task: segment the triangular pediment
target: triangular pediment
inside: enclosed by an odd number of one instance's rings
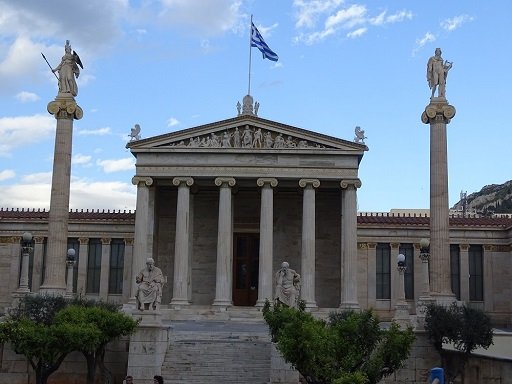
[[[185,148],[194,149],[243,150],[294,150],[298,149],[309,150],[313,149],[320,150],[334,150],[363,152],[368,148],[363,144],[356,143],[295,127],[249,115],[243,115],[238,117],[153,137],[130,142],[126,146],[134,152],[143,152],[147,150],[159,150]]]

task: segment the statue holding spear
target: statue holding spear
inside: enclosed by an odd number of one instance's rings
[[[59,86],[59,92],[64,94],[69,93],[73,96],[77,96],[78,90],[76,80],[79,76],[80,72],[79,65],[83,70],[83,65],[77,53],[71,50],[71,47],[68,40],[66,40],[65,53],[59,65],[53,69],[43,53],[41,53],[53,73],[58,72],[60,76],[54,75],[57,77]]]

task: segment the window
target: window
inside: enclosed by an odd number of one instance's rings
[[[78,239],[79,238],[68,238],[68,244],[67,249],[74,249],[75,251],[75,262],[73,266],[73,292],[77,292],[77,285],[78,271],[79,257],[80,243]],[[67,281],[67,276],[66,277],[66,283]],[[66,273],[67,275],[67,270],[66,269]]]
[[[405,261],[406,269],[404,275],[405,298],[409,300],[414,300],[414,251],[413,244],[409,244],[401,244],[399,248],[399,252],[405,256]]]
[[[470,301],[483,301],[483,249],[481,245],[470,245],[469,250],[469,297]]]
[[[376,248],[376,299],[391,299],[391,281],[390,258],[390,252],[391,252],[389,244],[379,243]]]
[[[112,239],[111,241],[109,279],[109,294],[122,294],[123,282],[124,256],[124,247],[125,249],[124,239]]]
[[[100,279],[101,266],[102,248],[102,244],[100,239],[90,239],[89,242],[88,252],[87,273],[86,289],[86,293],[99,293]]]
[[[451,288],[457,299],[460,300],[460,249],[459,245],[455,244],[450,244],[450,264]]]

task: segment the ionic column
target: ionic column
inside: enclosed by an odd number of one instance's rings
[[[77,294],[85,294],[86,286],[87,271],[87,267],[89,255],[88,248],[89,238],[85,237],[79,237],[79,244],[80,242],[79,249],[78,267],[77,276]]]
[[[303,207],[302,230],[301,276],[301,299],[305,301],[306,308],[316,308],[315,283],[315,240],[316,236],[315,225],[315,189],[321,185],[319,179],[300,179],[299,186],[303,188]]]
[[[134,274],[132,272],[133,248],[134,242],[134,238],[124,238],[125,248],[124,260],[123,273],[123,287],[122,294],[123,302],[127,302],[130,297],[131,282],[134,278]]]
[[[225,177],[215,178],[215,184],[220,187],[219,194],[219,208],[218,229],[217,252],[216,287],[215,299],[212,305],[225,308],[232,305],[232,262],[233,258],[232,231],[232,193],[231,189],[236,183],[234,178]]]
[[[190,251],[189,247],[190,241],[190,188],[195,181],[190,177],[177,177],[173,179],[173,185],[178,187],[176,218],[176,232],[174,260],[173,296],[170,304],[174,306],[185,305],[190,305],[189,289],[190,283]]]
[[[48,225],[48,239],[44,278],[43,284],[40,288],[40,293],[64,295],[66,288],[65,274],[66,270],[69,207],[71,164],[73,119],[80,119],[83,115],[83,111],[76,103],[72,96],[63,96],[59,93],[56,99],[48,104],[47,109],[50,114],[54,115],[57,121],[53,164],[50,206]]]
[[[135,303],[135,296],[137,289],[137,285],[134,276],[145,267],[146,259],[151,256],[148,253],[148,231],[150,223],[149,216],[150,216],[149,207],[149,188],[153,183],[153,179],[149,177],[134,176],[131,183],[137,186],[136,215],[134,237],[134,245],[132,263],[132,274],[131,278],[132,284],[130,298],[130,302]]]
[[[265,299],[272,300],[273,273],[272,269],[273,263],[273,189],[278,185],[278,181],[274,178],[259,178],[256,183],[261,189],[260,236],[259,259],[258,299],[255,306],[262,307],[265,303]]]
[[[425,109],[421,118],[423,123],[430,124],[430,248],[431,258],[430,262],[431,290],[438,301],[445,302],[455,302],[455,297],[451,290],[450,275],[449,230],[448,172],[447,161],[447,136],[446,127],[455,114],[455,108],[449,104],[444,97],[432,98],[430,103]]]
[[[100,275],[99,298],[103,300],[107,300],[108,296],[109,275],[110,269],[110,250],[111,238],[101,238],[102,247],[101,264]]]
[[[21,294],[25,294],[30,292],[29,285],[29,270],[30,254],[33,250],[32,241],[32,233],[27,232],[22,235],[22,250],[21,267],[21,271],[19,279],[19,284],[17,292]]]
[[[392,310],[396,305],[399,294],[400,296],[399,287],[399,271],[395,268],[393,266],[399,253],[400,243],[392,242],[390,245],[390,258],[391,258],[390,262],[391,268],[390,272],[391,284],[391,298],[390,302],[391,308]]]
[[[376,263],[377,257],[376,253],[377,247],[377,243],[368,243],[366,244],[368,251],[368,256],[367,283],[368,307],[376,307]],[[343,277],[343,269],[341,275]]]
[[[342,256],[341,254],[343,268],[342,283],[342,295],[340,306],[343,309],[359,309],[357,286],[357,274],[358,270],[357,265],[357,200],[356,189],[362,185],[360,179],[349,179],[347,180],[342,180],[340,184],[342,191]]]
[[[460,254],[460,300],[467,303],[469,302],[469,275],[470,277],[469,268],[469,244],[459,244]]]
[[[34,239],[35,244],[34,247],[33,263],[32,278],[32,287],[31,292],[39,292],[39,288],[41,283],[41,276],[43,259],[44,243],[44,237],[40,236],[35,236]]]

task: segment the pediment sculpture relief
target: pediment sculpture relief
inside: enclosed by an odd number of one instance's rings
[[[325,146],[302,139],[267,130],[263,130],[258,127],[252,127],[247,125],[244,127],[239,127],[221,132],[213,132],[209,134],[199,136],[169,144],[169,146],[178,147],[209,148],[236,148],[259,149],[286,149],[297,148],[301,149],[306,148],[325,148]]]

